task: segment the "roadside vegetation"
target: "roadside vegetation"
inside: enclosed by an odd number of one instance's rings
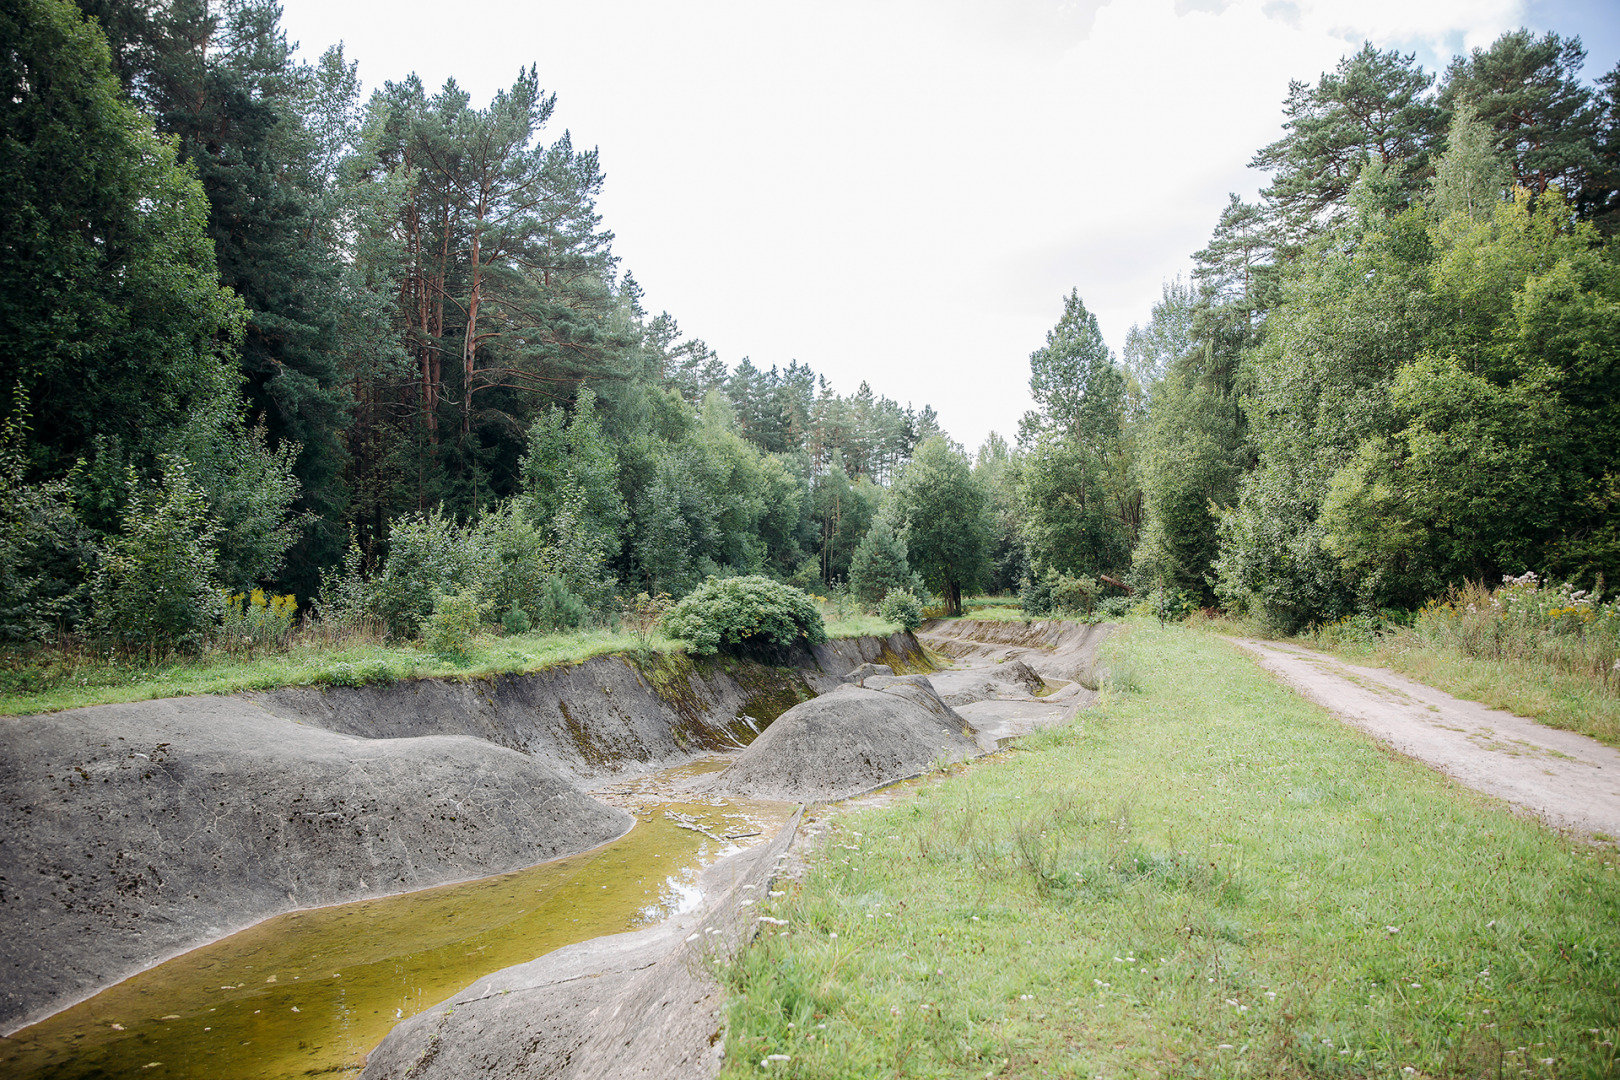
[[[1542,581],[1530,572],[1491,588],[1468,583],[1413,613],[1390,612],[1377,616],[1353,616],[1303,632],[1297,639],[1364,662],[1385,665],[1458,696],[1479,701],[1620,746],[1620,600],[1569,585]]]
[[[1103,702],[1068,725],[1021,739],[1005,753],[920,783],[878,809],[828,811],[803,879],[778,883],[760,936],[722,974],[732,996],[724,1076],[1173,1076],[1612,1077],[1620,1074],[1620,859],[1613,849],[1563,837],[1378,746],[1277,684],[1209,630],[1136,618],[1104,651]]]

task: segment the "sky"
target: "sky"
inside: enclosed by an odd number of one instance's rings
[[[1519,26],[1583,38],[1589,82],[1620,62],[1620,5],[1606,0],[818,0],[815,4],[717,0],[494,0],[457,8],[436,0],[284,0],[284,26],[306,60],[340,41],[369,89],[415,72],[433,90],[452,77],[481,105],[531,63],[558,102],[545,141],[569,131],[576,147],[598,146],[606,182],[597,206],[651,313],[667,311],[733,366],[746,355],[762,368],[801,360],[847,395],[865,379],[876,393],[937,410],[945,430],[971,450],[993,429],[1010,436],[1029,404],[1028,359],[1061,314],[1063,296],[1076,288],[1116,352],[1133,323],[1146,323],[1164,281],[1189,272],[1231,191],[1252,199],[1266,178],[1246,163],[1279,134],[1289,80],[1313,82],[1364,41],[1413,53],[1428,71]]]

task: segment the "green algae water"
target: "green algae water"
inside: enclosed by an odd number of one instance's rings
[[[535,958],[564,945],[656,922],[698,903],[695,881],[700,868],[775,831],[792,807],[740,800],[650,801],[654,783],[642,781],[613,794],[637,816],[627,835],[602,847],[522,871],[396,896],[282,915],[154,967],[0,1042],[0,1076],[60,1080],[138,1076],[254,1080],[358,1074],[368,1053],[392,1027],[491,972]],[[709,770],[724,761],[683,767],[677,774]]]

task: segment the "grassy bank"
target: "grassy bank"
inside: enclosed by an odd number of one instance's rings
[[[931,783],[887,808],[836,814],[803,883],[787,886],[768,913],[788,926],[761,936],[725,973],[733,997],[725,1074],[815,1077],[1418,1076],[1600,1077],[1620,1075],[1620,861],[1612,851],[1565,840],[1379,747],[1285,690],[1215,634],[1136,620],[1110,660],[1115,690],[1073,725],[1022,740],[1016,750]]]
[[[331,637],[318,633],[296,634],[289,644],[252,653],[212,651],[196,655],[175,655],[158,661],[83,648],[32,648],[0,651],[0,715],[19,715],[92,705],[200,694],[218,694],[301,685],[346,685],[429,677],[467,677],[534,672],[562,664],[579,663],[597,656],[640,648],[642,643],[628,632],[602,629],[563,633],[481,637],[464,664],[437,657],[418,643],[388,643],[362,636]],[[830,638],[892,634],[899,626],[865,614],[839,618],[829,610],[825,622]],[[648,644],[655,651],[682,649],[682,643],[656,634]]]

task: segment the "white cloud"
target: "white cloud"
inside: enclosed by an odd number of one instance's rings
[[[1296,0],[1117,0],[1111,3],[825,0],[813,7],[730,2],[678,4],[633,0],[566,5],[495,0],[460,18],[425,0],[285,1],[285,24],[309,55],[341,37],[370,86],[417,70],[431,88],[453,75],[479,102],[532,61],[559,98],[557,121],[585,145],[600,145],[607,182],[600,209],[654,309],[666,308],[732,363],[749,353],[760,364],[805,360],[846,393],[864,378],[880,393],[936,407],[950,432],[972,446],[992,427],[1008,433],[1025,407],[1026,358],[1061,312],[1061,295],[1077,286],[1117,349],[1131,322],[1144,320],[1163,280],[1187,269],[1231,190],[1252,195],[1263,179],[1245,166],[1255,150],[1275,138],[1289,78],[1313,80],[1366,39],[1443,56],[1460,45],[1485,44],[1522,18],[1519,0]]]

